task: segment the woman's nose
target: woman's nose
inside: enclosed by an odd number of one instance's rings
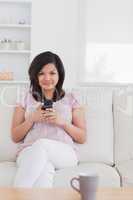
[[[46,80],[50,80],[50,76],[48,75],[47,75],[43,78]]]

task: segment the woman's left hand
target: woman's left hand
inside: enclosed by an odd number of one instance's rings
[[[62,128],[65,123],[65,121],[59,114],[55,109],[51,108],[47,109],[45,111],[45,120],[48,124],[49,123],[60,126],[60,128],[61,126]]]

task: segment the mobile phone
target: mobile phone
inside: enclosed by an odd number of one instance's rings
[[[48,108],[53,108],[53,101],[51,100],[45,100],[43,103],[42,108],[40,109],[46,110]]]

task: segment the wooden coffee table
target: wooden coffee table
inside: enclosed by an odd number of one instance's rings
[[[97,199],[95,200],[133,200],[133,187],[129,187],[131,188],[106,188],[98,189],[97,194]]]
[[[23,189],[5,188],[0,188],[0,200],[45,200],[81,200],[80,194],[77,192],[71,189],[48,189]],[[103,189],[98,189],[97,194],[97,199],[95,200],[133,200],[133,188],[101,188]]]

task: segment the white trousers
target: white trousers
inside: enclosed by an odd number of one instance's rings
[[[53,186],[54,177],[56,168],[57,169],[61,169],[62,168],[76,166],[78,162],[78,160],[75,152],[71,146],[65,143],[59,141],[47,139],[39,139],[30,146],[22,150],[17,158],[17,170],[16,175],[13,186],[16,187],[45,187],[49,188]]]

